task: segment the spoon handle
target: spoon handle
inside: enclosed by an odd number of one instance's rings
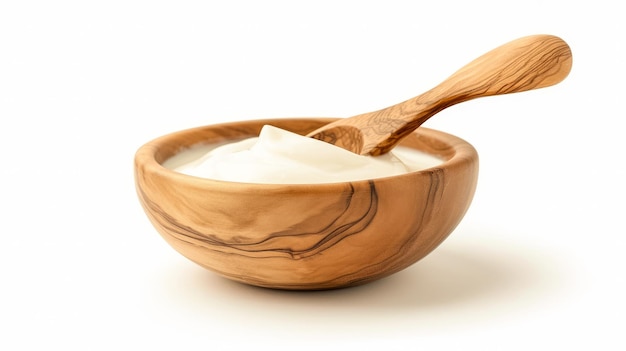
[[[460,69],[436,87],[414,99],[416,104],[450,105],[469,100],[474,98],[520,92],[547,87],[558,83],[565,79],[571,70],[572,56],[568,45],[558,37],[550,35],[536,35],[518,39],[503,45],[481,56]]]
[[[402,139],[439,111],[458,103],[481,97],[519,92],[546,87],[559,83],[570,73],[572,62],[572,55],[567,43],[554,35],[532,35],[512,41],[484,54],[460,69],[434,88],[416,97],[381,110],[353,117],[337,123],[354,127],[361,131],[357,138],[363,143],[358,153],[363,154],[379,155],[388,152]],[[315,136],[318,140],[324,138]]]
[[[395,138],[388,140],[392,147],[396,144],[395,139],[400,139],[406,136],[436,113],[452,105],[480,97],[499,95],[526,91],[550,86],[559,83],[568,76],[572,63],[572,56],[568,45],[558,37],[550,35],[536,35],[518,39],[503,45],[481,56],[463,67],[433,89],[410,100],[412,103],[395,105],[384,111],[385,119],[395,116],[405,126],[398,128],[390,125],[389,130],[384,132],[392,134]],[[385,148],[383,144],[379,147]]]

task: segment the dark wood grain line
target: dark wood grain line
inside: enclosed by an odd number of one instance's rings
[[[437,202],[441,200],[444,181],[444,172],[440,169],[434,169],[429,175],[430,183],[429,190],[425,200],[426,205],[418,216],[420,219],[412,230],[412,234],[407,236],[399,248],[382,260],[370,263],[355,271],[335,278],[322,283],[330,286],[335,285],[339,282],[347,286],[354,286],[363,284],[368,282],[399,271],[410,265],[412,261],[406,261],[406,254],[411,251],[416,241],[421,240],[420,234],[424,229],[424,225],[430,222],[433,209],[437,207]],[[372,274],[372,272],[384,272],[384,274]]]
[[[144,191],[140,191],[140,197],[147,206],[152,217],[157,223],[165,228],[173,236],[190,244],[204,246],[210,249],[228,248],[235,250],[228,252],[248,256],[258,256],[253,254],[264,253],[263,257],[278,257],[286,255],[295,259],[299,259],[311,256],[324,251],[350,236],[357,234],[367,227],[377,213],[378,199],[374,183],[370,181],[368,185],[369,201],[366,210],[354,219],[354,201],[353,196],[348,196],[348,201],[344,210],[319,232],[311,233],[302,233],[291,230],[273,234],[262,235],[263,239],[257,242],[245,243],[230,242],[217,239],[216,235],[203,233],[181,224],[147,196]],[[283,237],[296,240],[302,236],[308,236],[313,235],[319,235],[320,239],[310,246],[301,250],[294,250],[284,247],[271,245],[272,239]],[[342,218],[346,213],[350,214],[345,223],[342,222]]]

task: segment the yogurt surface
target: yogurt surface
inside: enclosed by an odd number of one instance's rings
[[[188,175],[224,181],[273,184],[305,184],[343,182],[378,178],[402,174],[435,166],[442,163],[441,159],[414,149],[398,146],[388,153],[380,156],[362,156],[318,140],[300,135],[265,124],[258,136],[222,145],[209,145],[190,149],[179,153],[166,161],[163,166]]]

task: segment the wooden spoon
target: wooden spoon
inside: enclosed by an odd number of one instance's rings
[[[466,65],[434,88],[416,97],[381,110],[335,121],[308,134],[307,136],[330,143],[361,155],[380,155],[389,151],[404,138],[435,114],[450,106],[479,97],[498,95],[519,92],[546,87],[559,83],[569,74],[572,63],[572,56],[569,46],[560,38],[550,35],[535,35],[514,40],[487,53]]]

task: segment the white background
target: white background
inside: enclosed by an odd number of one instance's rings
[[[247,349],[271,346],[277,349],[418,349],[543,350],[566,349],[624,350],[626,263],[624,132],[625,26],[617,1],[582,2],[535,0],[512,3],[497,1],[317,1],[5,1],[0,4],[0,222],[0,350]],[[458,135],[475,145],[481,157],[479,184],[471,209],[454,233],[431,255],[401,273],[365,286],[337,291],[298,293],[254,288],[227,281],[187,261],[161,239],[145,217],[135,194],[132,170],[133,154],[141,144],[172,131],[218,122],[273,117],[312,116],[348,116],[385,107],[424,92],[482,53],[516,38],[537,33],[557,34],[571,45],[575,62],[570,76],[560,85],[536,91],[471,101],[445,110],[424,125]]]

